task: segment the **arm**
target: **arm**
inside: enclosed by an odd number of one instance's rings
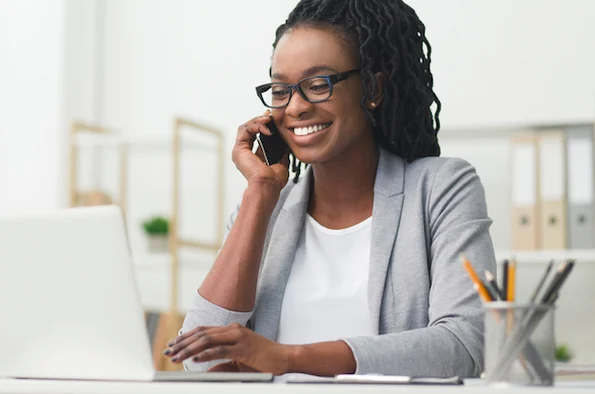
[[[235,221],[210,271],[198,291],[201,297],[222,308],[233,311],[248,312],[253,309],[259,269],[268,222],[277,200],[279,192],[270,187],[264,186],[257,187],[249,187],[245,192]]]
[[[491,221],[487,215],[484,190],[474,168],[463,160],[449,159],[437,172],[428,199],[429,231],[431,244],[429,248],[431,286],[429,292],[428,327],[371,337],[351,338],[345,340],[352,350],[356,360],[358,373],[379,373],[426,376],[478,376],[483,368],[483,313],[480,301],[461,265],[460,254],[465,253],[479,273],[486,269],[495,272],[495,258],[489,231]]]
[[[263,163],[262,153],[255,155],[252,151],[252,145],[258,132],[271,135],[265,124],[271,118],[267,115],[255,118],[239,127],[232,155],[233,161],[248,183],[238,210],[228,225],[223,244],[211,269],[196,294],[193,306],[186,315],[180,334],[190,331],[199,326],[221,326],[233,323],[246,324],[251,315],[254,304],[258,275],[268,223],[279,197],[280,192],[288,180],[288,160],[287,155],[280,163],[269,166]],[[187,369],[207,368],[207,365],[200,367],[190,364],[186,364]]]

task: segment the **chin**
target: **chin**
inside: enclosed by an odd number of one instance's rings
[[[301,162],[309,165],[313,164],[322,163],[328,161],[330,157],[327,152],[318,152],[306,151],[301,149],[294,151],[294,156]]]

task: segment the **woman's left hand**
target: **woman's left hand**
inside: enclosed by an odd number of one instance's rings
[[[272,373],[277,376],[289,372],[291,346],[277,343],[266,338],[239,324],[235,323],[227,326],[217,327],[198,327],[179,336],[168,343],[168,348],[163,352],[166,356],[171,358],[171,362],[178,363],[190,358],[196,362],[202,362],[223,359],[231,360],[258,371]]]

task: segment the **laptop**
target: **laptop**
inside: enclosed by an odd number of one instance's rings
[[[137,289],[122,211],[116,206],[101,206],[63,209],[50,212],[0,217],[0,369],[0,377],[51,379],[146,381],[273,381],[272,373],[191,372],[187,371],[169,372],[154,371],[150,341],[144,318],[144,312]]]

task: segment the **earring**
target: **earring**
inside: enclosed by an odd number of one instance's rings
[[[371,102],[369,105],[370,108],[372,109],[376,108],[377,104],[375,102]]]

